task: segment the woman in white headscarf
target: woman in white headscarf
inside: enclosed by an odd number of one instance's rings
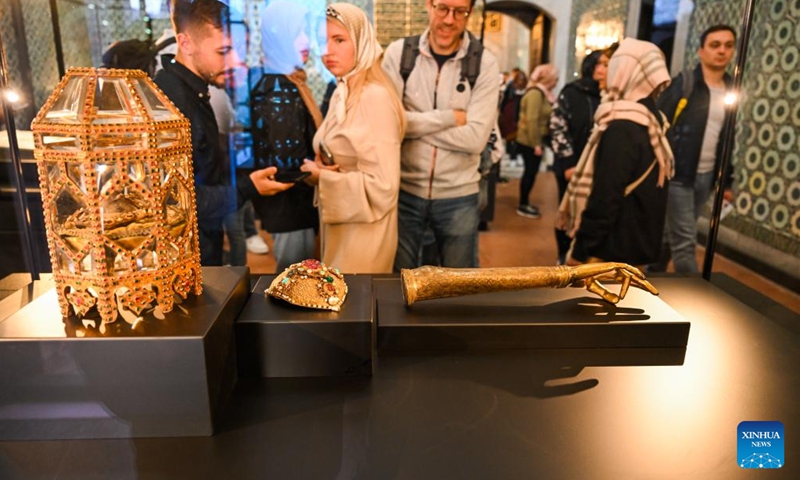
[[[307,161],[302,169],[312,174],[309,181],[317,184],[321,227],[322,262],[347,273],[391,273],[397,244],[397,205],[400,177],[400,147],[404,133],[405,124],[403,108],[393,86],[381,68],[382,51],[372,26],[362,10],[350,4],[338,3],[327,6],[327,51],[323,58],[326,66],[337,79],[337,87],[331,99],[330,108],[314,139],[314,145],[317,156],[314,162]],[[325,150],[331,153],[333,165],[327,166],[322,162]]]
[[[263,74],[251,91],[251,125],[254,161],[257,167],[270,166],[278,167],[278,175],[291,175],[299,173],[305,159],[314,157],[312,139],[322,121],[322,115],[306,82],[306,74],[302,67],[307,59],[309,51],[309,40],[306,31],[306,10],[292,2],[280,0],[271,2],[261,13],[261,42],[264,59]],[[273,236],[277,270],[281,271],[292,264],[316,256],[316,231],[319,224],[318,213],[314,203],[314,188],[302,182],[296,182],[291,188],[276,195],[254,199],[253,204],[260,219],[262,228]]]
[[[663,53],[653,43],[625,38],[609,61],[606,93],[595,114],[596,125],[579,161],[559,210],[558,226],[574,238],[567,264],[597,261],[610,261],[641,265],[652,263],[659,255],[666,212],[667,182],[673,175],[673,156],[665,135],[668,123],[656,106],[655,99],[666,87],[670,80]]]

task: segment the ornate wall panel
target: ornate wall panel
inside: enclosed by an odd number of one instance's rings
[[[90,30],[91,25],[89,20],[91,11],[85,5],[62,0],[57,2],[61,32],[61,39],[66,69],[72,66],[86,66],[99,65],[102,53],[102,49],[98,42],[93,42]],[[49,23],[40,27],[51,33]],[[56,83],[61,80],[57,78]],[[53,90],[48,89],[48,93]],[[56,86],[55,82],[52,87]]]
[[[27,4],[23,10],[28,55],[33,72],[33,78],[34,100],[37,106],[43,105],[45,101],[60,80],[57,69],[54,38],[52,33],[50,11],[47,0],[35,0]]]
[[[394,40],[407,36],[420,34],[428,27],[428,18],[426,6],[426,0],[374,0],[374,16],[376,29],[380,43],[385,47]],[[475,35],[479,36],[482,22],[483,2],[477,0],[473,11],[468,20],[467,28]]]
[[[394,40],[406,36],[419,34],[428,26],[428,20],[425,0],[377,0],[375,6],[375,23],[380,43],[385,47]]]
[[[12,15],[12,7],[10,2],[0,1],[0,37],[3,43],[5,51],[9,78],[9,86],[19,92],[23,91],[22,87],[23,83],[20,73],[20,69],[19,46],[15,34],[15,30]],[[21,119],[16,117],[14,122],[21,123]],[[28,121],[32,120],[32,116]]]

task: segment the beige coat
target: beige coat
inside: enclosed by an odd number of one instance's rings
[[[529,88],[521,100],[516,142],[520,144],[530,147],[542,146],[543,137],[547,135],[549,127],[548,126],[550,114],[552,110],[552,105],[545,97],[542,91],[537,88]]]
[[[363,89],[359,101],[347,114],[344,124],[340,126],[329,113],[315,136],[314,143],[317,152],[320,139],[328,147],[339,167],[338,171],[321,170],[318,188],[321,229],[322,262],[345,273],[388,273],[392,271],[397,244],[398,212],[397,207],[400,179],[400,125],[390,94],[384,87],[376,84],[366,84]]]

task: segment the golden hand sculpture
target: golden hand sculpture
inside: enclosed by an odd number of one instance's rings
[[[658,296],[658,290],[647,281],[641,270],[624,263],[605,262],[584,264],[575,266],[487,268],[466,269],[425,266],[410,270],[406,269],[401,270],[403,293],[407,305],[412,305],[415,301],[492,292],[540,288],[564,288],[568,286],[583,287],[610,303],[615,304],[625,297],[631,284]],[[599,282],[603,279],[621,283],[619,293],[614,293]]]

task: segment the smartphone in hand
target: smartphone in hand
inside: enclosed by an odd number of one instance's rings
[[[324,165],[329,166],[334,165],[335,163],[333,155],[323,142],[319,143],[320,154],[321,160]]]
[[[295,183],[300,181],[310,176],[310,172],[299,171],[295,170],[290,170],[286,171],[281,171],[277,172],[274,176],[275,181],[282,183]]]

